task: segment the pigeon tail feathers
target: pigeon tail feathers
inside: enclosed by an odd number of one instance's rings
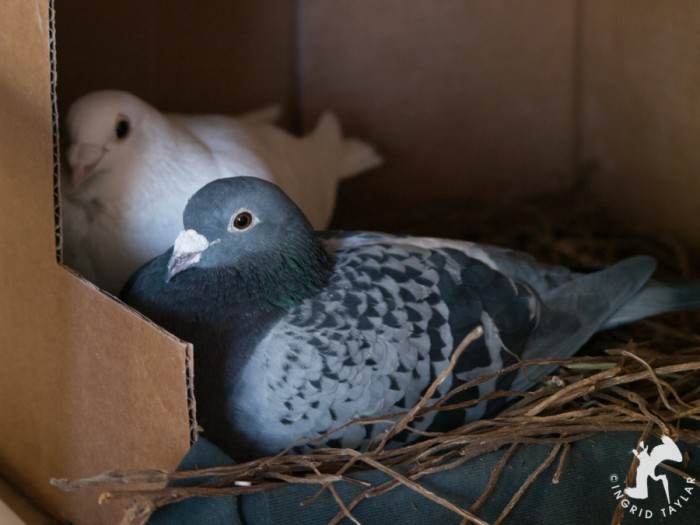
[[[555,288],[541,296],[543,305],[540,322],[522,356],[523,360],[546,358],[567,358],[573,355],[621,309],[639,292],[653,273],[656,267],[655,259],[648,256],[637,256],[626,259],[603,270],[590,274],[582,275],[571,281]],[[538,365],[525,368],[526,375],[519,373],[512,383],[512,389],[521,391],[528,390],[537,380],[557,369],[559,365]]]
[[[651,279],[639,292],[609,319],[602,328],[606,329],[615,327],[666,312],[681,310],[700,308],[700,282],[671,283]]]
[[[343,138],[340,124],[336,116],[331,111],[326,111],[321,116],[311,136],[313,140],[331,145],[336,144],[342,148],[338,174],[340,180],[345,179],[380,165],[384,161],[372,146],[360,140],[353,138]]]

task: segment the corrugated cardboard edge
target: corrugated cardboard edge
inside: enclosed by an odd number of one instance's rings
[[[99,489],[64,493],[49,484],[51,477],[78,478],[114,469],[147,468],[173,469],[189,447],[195,431],[194,413],[192,347],[148,322],[57,263],[56,248],[62,245],[57,227],[58,197],[55,97],[54,6],[49,0],[10,0],[4,3],[0,23],[0,55],[4,56],[0,77],[0,228],[5,249],[0,252],[0,331],[3,337],[0,359],[0,431],[0,471],[9,481],[53,515],[77,524],[116,523],[122,513],[120,504],[98,506]]]
[[[49,0],[49,49],[50,71],[51,106],[52,116],[53,152],[54,180],[54,209],[55,229],[56,251],[57,260],[61,265],[63,261],[62,224],[60,209],[61,196],[60,181],[61,166],[60,159],[60,140],[58,106],[57,83],[56,31],[56,21],[54,0]]]
[[[56,39],[56,17],[55,0],[49,0],[49,44],[50,66],[51,106],[52,113],[54,197],[56,252],[57,262],[63,266],[63,247],[61,201],[61,167],[60,144],[60,118],[58,108],[58,81]],[[177,338],[186,345],[185,356],[185,365],[190,443],[194,443],[198,435],[197,431],[198,427],[196,415],[196,401],[194,393],[194,372],[193,349],[192,345]],[[64,267],[89,286],[93,287],[98,293],[106,293],[102,290],[86,280],[79,274],[68,267]],[[169,336],[174,337],[155,323],[138,312],[133,311],[150,325]]]

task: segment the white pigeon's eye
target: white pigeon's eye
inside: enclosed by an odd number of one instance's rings
[[[125,139],[128,135],[130,131],[130,124],[129,120],[126,116],[120,115],[117,120],[115,127],[115,134],[117,139],[121,140]]]
[[[228,230],[232,232],[236,230],[241,231],[245,230],[252,226],[255,222],[255,219],[252,213],[246,210],[241,210],[232,216],[229,226]]]

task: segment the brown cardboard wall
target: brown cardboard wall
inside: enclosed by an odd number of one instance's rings
[[[118,507],[98,508],[95,491],[64,494],[49,485],[50,477],[77,477],[97,474],[107,469],[149,466],[172,469],[189,445],[189,430],[185,362],[189,346],[173,339],[61,267],[56,263],[55,240],[49,47],[49,10],[47,1],[10,0],[3,3],[0,24],[0,225],[2,236],[0,260],[0,400],[0,472],[54,514],[81,523],[115,523]]]
[[[175,4],[166,0],[117,0],[106,2],[73,0],[61,2],[57,10],[59,81],[59,109],[65,110],[75,98],[94,89],[123,89],[131,91],[164,111],[235,113],[271,103],[283,103],[287,125],[295,118],[293,78],[295,63],[295,3],[289,0],[179,1]]]
[[[340,213],[343,224],[352,225],[352,215],[399,206],[403,209],[430,206],[441,200],[486,201],[520,198],[568,187],[573,177],[574,103],[574,0],[495,1],[491,0],[423,2],[357,0],[341,2],[300,1],[299,51],[302,110],[307,127],[325,107],[339,111],[349,130],[375,141],[388,158],[385,167],[345,183]]]
[[[593,184],[599,197],[620,221],[639,229],[664,234],[671,232],[692,245],[700,254],[700,30],[700,3],[694,0],[668,2],[627,0],[621,1],[590,0],[583,2],[582,121],[582,160],[596,166]]]

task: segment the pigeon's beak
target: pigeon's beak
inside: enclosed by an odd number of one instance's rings
[[[166,282],[168,282],[177,274],[197,263],[200,261],[202,253],[208,248],[210,244],[206,237],[192,229],[181,231],[175,241],[172,255],[168,263],[167,268]]]
[[[104,148],[94,144],[89,143],[73,144],[68,148],[67,156],[68,162],[71,168],[71,174],[70,179],[73,190],[77,190],[92,174],[94,168],[102,158],[105,152]]]

